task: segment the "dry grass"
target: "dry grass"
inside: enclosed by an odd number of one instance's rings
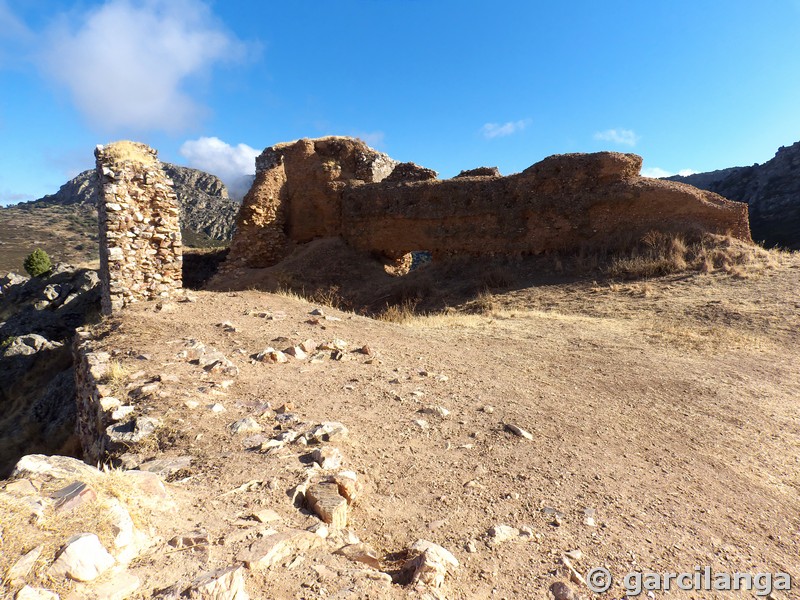
[[[411,300],[407,300],[397,304],[391,304],[386,306],[386,308],[375,316],[376,319],[381,321],[402,324],[408,323],[419,317],[415,311],[417,302]]]
[[[721,271],[738,278],[747,278],[755,276],[778,265],[783,252],[776,250],[766,250],[756,245],[747,243],[729,236],[707,234],[698,240],[689,242],[679,235],[671,235],[658,232],[650,232],[628,252],[612,257],[606,270],[609,275],[616,278],[631,279],[655,277],[677,273],[689,270],[709,273]]]
[[[130,162],[135,162],[147,166],[155,165],[157,161],[146,149],[146,145],[126,140],[121,140],[105,145],[103,151],[104,155],[110,159],[113,163]]]
[[[109,362],[107,370],[101,379],[100,383],[109,387],[114,396],[124,401],[128,394],[126,387],[131,373],[129,368],[118,361],[114,360]]]

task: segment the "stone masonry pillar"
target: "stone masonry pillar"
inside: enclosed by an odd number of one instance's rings
[[[172,181],[163,172],[155,150],[143,144],[121,140],[105,146],[97,146],[95,151],[99,190],[99,225],[101,304],[103,313],[107,315],[133,302],[169,297],[171,293],[182,288],[182,246],[179,216],[180,212]]]

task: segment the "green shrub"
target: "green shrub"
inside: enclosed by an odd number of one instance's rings
[[[38,248],[27,256],[24,262],[24,267],[27,273],[32,277],[37,277],[47,273],[52,269],[52,265],[49,255],[43,250]]]

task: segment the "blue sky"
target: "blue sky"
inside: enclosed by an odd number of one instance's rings
[[[702,171],[766,161],[781,147],[800,139],[800,0],[659,0],[553,1],[315,0],[270,1],[134,0],[78,1],[0,0],[0,204],[30,199],[54,192],[70,177],[93,166],[93,146],[122,138],[146,142],[158,149],[163,160],[210,170],[235,187],[240,176],[253,171],[253,158],[265,147],[281,141],[332,134],[357,136],[399,160],[418,162],[448,177],[470,167],[498,165],[504,174],[519,171],[551,154],[611,150],[642,154],[647,175]]]

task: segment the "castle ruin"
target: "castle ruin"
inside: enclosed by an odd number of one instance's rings
[[[95,151],[99,190],[99,220],[101,303],[103,313],[108,314],[136,301],[166,298],[182,287],[182,246],[179,217],[180,211],[171,180],[165,175],[154,149],[139,143],[123,141],[103,146],[98,146]]]

